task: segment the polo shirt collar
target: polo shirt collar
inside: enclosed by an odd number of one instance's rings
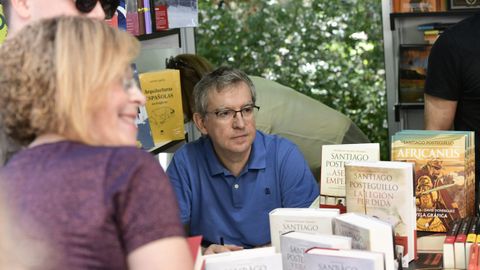
[[[252,150],[250,154],[249,160],[246,167],[250,170],[261,169],[266,169],[266,148],[264,139],[265,135],[257,130],[256,135],[252,146]],[[220,174],[231,175],[231,174],[220,162],[213,148],[213,144],[209,136],[204,137],[204,149],[206,154],[207,162],[211,175],[216,175]]]

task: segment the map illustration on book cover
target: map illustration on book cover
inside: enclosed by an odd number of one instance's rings
[[[392,139],[392,160],[415,162],[414,184],[417,210],[417,231],[446,232],[453,220],[473,215],[474,201],[474,176],[472,162],[472,137],[469,133],[446,131],[403,131],[394,135]]]

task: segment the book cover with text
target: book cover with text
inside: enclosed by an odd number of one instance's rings
[[[446,232],[453,220],[473,215],[474,207],[474,182],[471,155],[472,142],[467,133],[447,131],[427,131],[409,130],[396,133],[392,139],[392,160],[413,162],[415,166],[414,186],[415,190],[417,214],[417,231]]]
[[[345,205],[345,177],[344,164],[353,161],[376,161],[380,160],[380,147],[378,143],[369,143],[365,144],[351,144],[329,145],[324,145],[322,146],[320,192],[326,205],[334,205],[341,204]]]
[[[146,97],[146,107],[152,133],[155,144],[167,141],[180,140],[185,138],[184,122],[182,106],[182,101],[180,81],[180,75],[178,70],[167,70],[169,69],[139,74],[139,77],[142,91]]]
[[[413,163],[407,162],[377,161],[379,162],[353,162],[345,164],[345,169],[347,206],[348,212],[352,212],[364,214],[380,219],[389,223],[394,227],[395,244],[403,247],[403,256],[402,261],[404,267],[408,267],[408,265],[416,256],[416,212],[413,182]]]

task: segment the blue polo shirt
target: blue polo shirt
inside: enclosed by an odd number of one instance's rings
[[[231,174],[219,161],[214,151],[212,143],[209,137],[203,137],[182,147],[176,151],[172,161],[167,170],[178,199],[182,222],[189,225],[191,235],[202,235],[207,242],[218,243],[223,239],[225,244],[232,244],[249,248],[270,243],[270,234],[268,213],[275,208],[284,207],[308,207],[316,198],[319,194],[319,187],[302,155],[296,146],[288,140],[275,135],[269,135],[257,131],[248,163],[237,178]]]

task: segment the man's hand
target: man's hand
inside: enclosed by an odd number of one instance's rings
[[[224,245],[212,244],[204,251],[204,255],[220,253],[234,251],[242,250],[244,248],[240,246],[230,245]]]

